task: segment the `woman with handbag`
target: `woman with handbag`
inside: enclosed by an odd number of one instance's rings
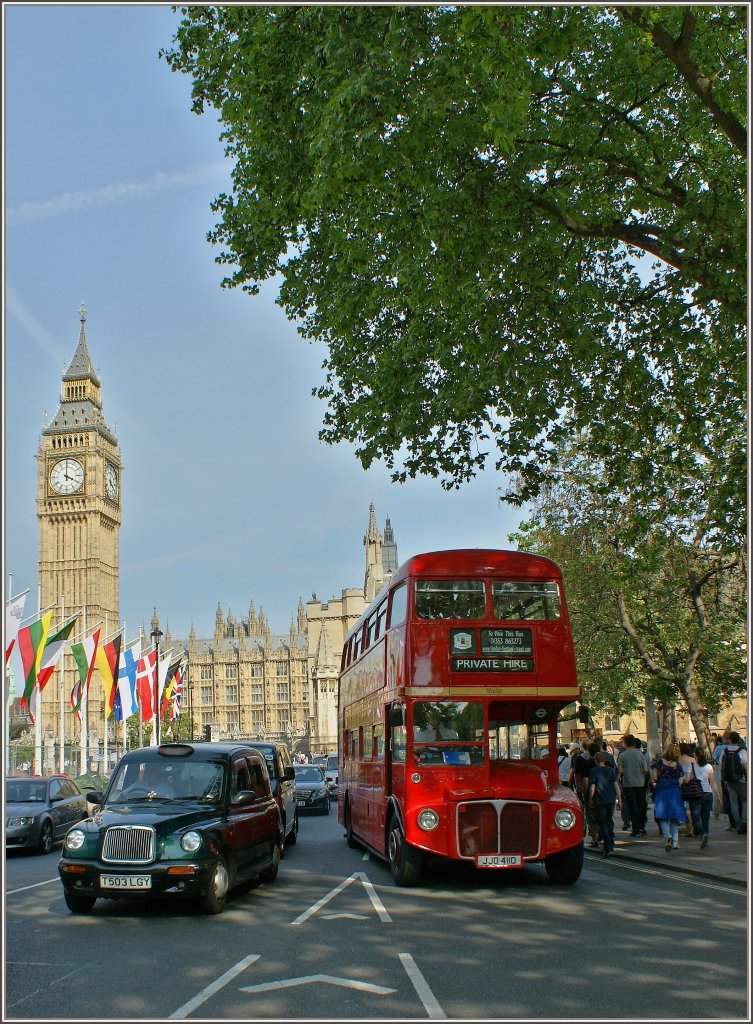
[[[665,852],[679,848],[678,835],[679,824],[686,822],[686,813],[680,786],[685,780],[685,774],[678,762],[680,752],[677,743],[670,742],[663,753],[661,759],[655,762],[652,768],[652,773],[656,786],[654,792],[654,817],[665,840]]]
[[[691,771],[686,775],[683,788],[685,797],[688,801],[692,817],[695,835],[700,837],[700,846],[702,850],[707,846],[709,838],[710,818],[715,796],[715,781],[714,766],[709,763],[705,753],[699,745],[695,753],[695,760],[691,766]]]

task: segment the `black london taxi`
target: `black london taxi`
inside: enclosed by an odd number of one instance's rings
[[[253,746],[263,754],[266,760],[273,793],[280,811],[285,836],[284,840],[283,857],[286,847],[294,845],[297,841],[299,826],[297,806],[296,776],[290,750],[287,744],[275,742],[254,742]]]
[[[66,833],[59,869],[66,904],[73,913],[90,912],[97,899],[176,897],[196,899],[205,913],[218,914],[224,909],[229,891],[239,883],[257,876],[268,882],[276,881],[283,843],[283,830],[278,806],[273,795],[264,756],[250,745],[235,743],[168,743],[130,751],[118,763],[105,793],[88,794],[96,800],[92,815]]]

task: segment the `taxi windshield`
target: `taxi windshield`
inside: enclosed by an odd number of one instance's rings
[[[221,764],[210,762],[179,763],[173,760],[151,761],[142,762],[136,760],[119,764],[108,794],[108,803],[122,803],[142,799],[182,799],[213,803],[219,801],[222,794],[223,768]]]

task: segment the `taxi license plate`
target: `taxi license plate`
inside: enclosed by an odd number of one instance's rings
[[[516,854],[508,854],[506,855],[478,855],[476,858],[476,866],[488,868],[519,868],[523,866],[522,855]]]
[[[151,889],[151,876],[147,875],[100,875],[100,886],[103,889],[118,890],[146,890]]]

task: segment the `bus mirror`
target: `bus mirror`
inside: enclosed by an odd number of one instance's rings
[[[399,727],[405,725],[405,712],[404,705],[397,704],[390,707],[388,719],[390,727]]]
[[[581,705],[578,711],[578,719],[579,723],[587,725],[590,719],[590,707],[583,705]]]

